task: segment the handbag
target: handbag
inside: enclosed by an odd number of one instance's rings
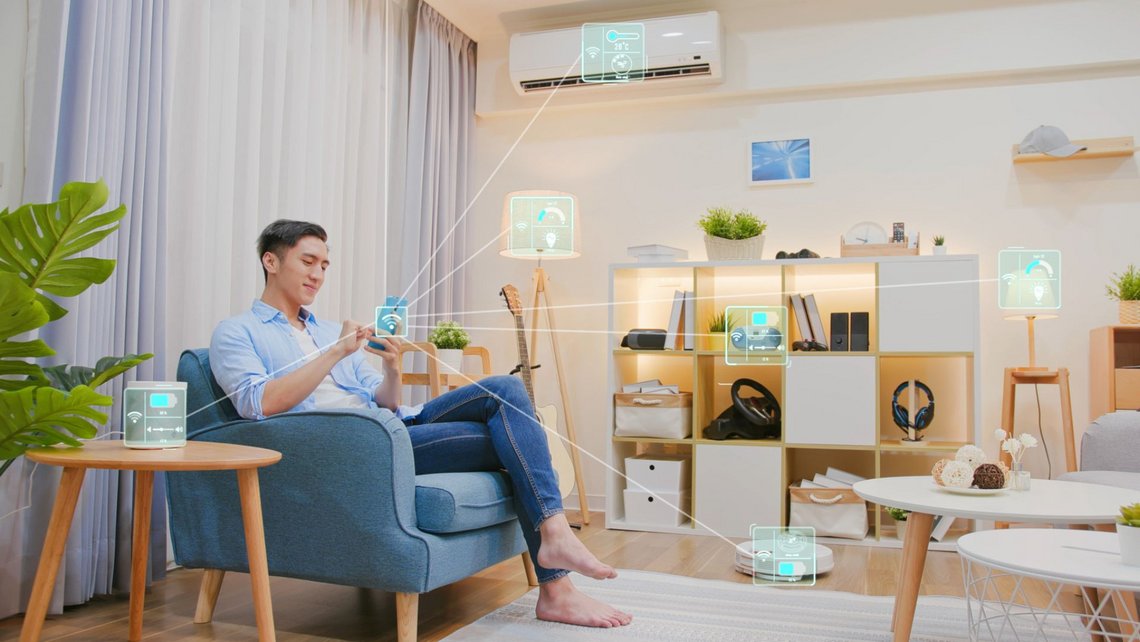
[[[826,536],[861,540],[867,536],[869,528],[866,501],[861,498],[850,488],[833,489],[803,488],[792,485],[789,489],[791,499],[790,526],[813,527],[817,536]]]

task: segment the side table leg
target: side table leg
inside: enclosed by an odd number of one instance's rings
[[[933,525],[933,515],[913,512],[908,516],[906,537],[904,543],[904,562],[901,571],[894,609],[893,630],[895,642],[908,642],[911,631],[931,533]]]
[[[36,642],[40,639],[45,616],[48,608],[71,525],[75,508],[87,468],[68,467],[63,470],[61,482],[57,492],[28,607],[25,614],[19,642]]]
[[[135,475],[134,506],[132,540],[132,552],[128,641],[137,642],[142,639],[142,625],[145,595],[148,557],[149,553],[149,532],[150,528],[154,473],[147,470],[136,470]]]
[[[256,620],[259,634],[259,642],[275,642],[275,635],[269,581],[257,469],[237,469],[238,482],[241,499],[242,512]]]

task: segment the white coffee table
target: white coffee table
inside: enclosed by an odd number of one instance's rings
[[[1027,629],[1032,631],[1032,639],[1048,639],[1053,634],[1073,632],[1089,635],[1103,634],[1105,623],[1113,622],[1120,632],[1111,639],[1140,641],[1140,631],[1132,592],[1140,590],[1140,567],[1126,566],[1121,562],[1117,535],[1113,533],[1062,529],[1013,529],[969,533],[958,540],[958,549],[962,560],[971,638],[976,641],[983,633],[996,640],[1010,634],[1016,626],[1022,636]],[[1050,599],[1044,606],[1034,605],[1022,588],[1025,578],[1042,580]],[[1065,586],[1083,587],[1080,592],[1085,612],[1066,612],[1060,599]],[[1116,617],[1106,615],[1109,602],[1115,603]]]
[[[1033,479],[1030,491],[1007,490],[999,495],[967,496],[952,493],[935,485],[930,476],[871,478],[854,484],[853,490],[861,497],[873,503],[910,510],[904,543],[901,575],[895,601],[892,628],[895,642],[905,642],[909,639],[933,523],[934,515],[951,515],[962,518],[991,521],[1058,524],[1112,524],[1120,506],[1138,501],[1136,491],[1106,486],[1065,481]]]

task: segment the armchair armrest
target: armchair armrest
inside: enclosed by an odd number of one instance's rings
[[[283,454],[282,461],[259,472],[267,553],[271,574],[405,592],[417,588],[408,578],[426,577],[428,544],[416,526],[414,463],[411,442],[404,424],[388,411],[351,411],[286,413],[260,421],[236,421],[208,427],[189,436],[195,440],[243,444],[277,450]],[[176,560],[184,566],[244,571],[247,567],[239,498],[232,471],[169,473],[167,480]],[[401,576],[405,582],[392,584]]]
[[[1086,430],[1081,441],[1081,470],[1128,472],[1140,473],[1140,411],[1120,411],[1100,416]]]

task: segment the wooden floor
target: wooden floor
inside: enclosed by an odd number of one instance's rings
[[[386,592],[272,577],[271,588],[278,641],[345,640],[395,640],[394,597]],[[147,591],[143,638],[158,641],[257,640],[248,575],[227,573],[212,624],[192,624],[201,570],[175,570]],[[614,567],[746,583],[752,579],[733,571],[734,548],[720,538],[606,530],[602,514],[596,514],[580,535],[594,553]],[[528,589],[521,561],[517,558],[420,597],[420,640],[437,640],[524,594]],[[835,570],[818,580],[816,588],[872,595],[894,595],[901,556],[901,549],[859,546],[830,546],[835,555]],[[45,625],[43,640],[126,640],[128,602],[125,596],[101,597],[81,606],[67,608],[63,615],[50,617]],[[963,596],[962,571],[957,553],[930,551],[922,585],[922,594]],[[0,641],[18,640],[21,616],[0,620]]]

